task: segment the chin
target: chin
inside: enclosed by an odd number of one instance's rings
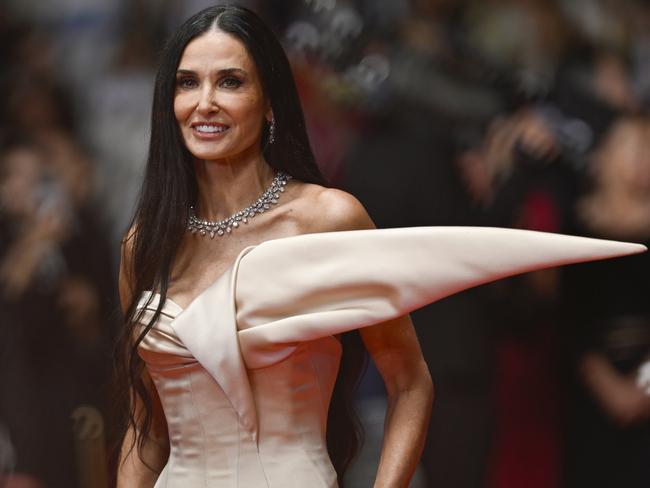
[[[193,157],[199,160],[216,160],[223,159],[228,156],[220,152],[211,152],[199,151],[195,151],[189,150]]]
[[[232,151],[224,150],[220,149],[201,147],[191,144],[192,145],[185,145],[192,156],[200,160],[214,160],[223,159],[232,156]]]

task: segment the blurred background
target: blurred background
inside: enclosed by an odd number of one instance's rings
[[[513,227],[642,242],[650,242],[650,2],[643,0],[269,0],[238,2],[260,12],[283,41],[292,62],[317,160],[332,184],[355,194],[380,227],[431,225],[479,225]],[[116,287],[120,240],[131,218],[146,156],[154,72],[162,42],[185,18],[214,2],[194,0],[3,0],[0,9],[0,487],[106,487],[105,417],[110,403],[111,345],[119,324]],[[647,255],[533,273],[464,292],[412,315],[437,388],[427,447],[412,487],[474,488],[649,487],[650,481],[650,261]],[[382,437],[384,393],[376,371],[370,367],[360,389],[359,406],[367,431],[366,447],[348,476],[349,487],[371,487]]]

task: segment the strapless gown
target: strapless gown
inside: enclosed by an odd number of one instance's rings
[[[510,229],[448,227],[371,230],[313,234],[273,240],[243,250],[229,269],[184,309],[167,298],[159,319],[140,344],[139,350],[159,394],[168,426],[171,454],[154,487],[159,488],[182,488],[337,487],[337,477],[327,454],[326,439],[327,414],[342,349],[335,335],[395,318],[461,290],[507,276],[546,267],[642,252],[645,248],[639,245]],[[147,323],[159,304],[159,295],[148,291],[140,298],[141,323]]]

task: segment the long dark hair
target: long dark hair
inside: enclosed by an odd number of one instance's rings
[[[166,299],[172,265],[181,242],[189,215],[188,208],[197,200],[197,189],[192,156],[186,148],[174,116],[173,105],[176,82],[176,72],[184,49],[190,41],[214,28],[234,36],[245,45],[257,68],[265,96],[270,102],[275,121],[275,143],[268,144],[268,127],[263,128],[261,140],[263,154],[269,165],[303,182],[325,184],[310,147],[301,106],[288,60],[276,36],[251,10],[237,6],[217,6],[203,10],[186,21],[164,47],[155,81],[149,151],[140,197],[131,226],[132,231],[125,239],[124,247],[130,249],[127,272],[131,287],[131,302],[127,307],[116,353],[117,422],[114,461],[119,457],[119,448],[129,427],[137,433],[131,449],[136,445],[141,460],[144,446],[152,425],[152,400],[142,379],[144,364],[137,352],[139,344],[158,319]],[[353,389],[363,368],[362,351],[357,336],[344,337],[343,360],[334,393],[328,421],[328,449],[339,479],[360,447],[362,432],[351,404]],[[146,290],[157,290],[162,296],[151,319],[141,330],[138,325],[143,314],[138,308],[138,300]],[[145,412],[137,420],[131,396],[138,395]]]

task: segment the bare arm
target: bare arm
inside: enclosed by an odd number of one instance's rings
[[[423,359],[416,335],[409,317],[405,316],[365,329],[360,330],[363,340],[385,383],[388,396],[388,405],[385,422],[384,438],[375,487],[407,487],[417,467],[425,441],[433,397],[433,384],[426,364]]]
[[[134,488],[153,487],[169,456],[169,443],[167,435],[167,427],[160,400],[146,368],[143,373],[143,380],[152,401],[152,426],[142,451],[143,460],[140,457],[135,439],[136,435],[133,426],[129,428],[122,443],[119,459],[117,478],[117,488]],[[132,298],[132,280],[130,276],[130,260],[132,241],[128,236],[123,243],[120,269],[119,284],[120,301],[124,313]],[[139,397],[132,392],[132,399],[137,424],[142,417],[144,409]]]
[[[386,415],[384,437],[380,461],[374,487],[407,487],[417,467],[425,441],[430,416],[434,390],[428,368],[422,356],[418,340],[409,316],[405,316],[360,330],[361,336],[385,383],[388,396],[388,407]],[[370,229],[375,227],[362,205],[351,196],[336,190],[327,190],[321,198],[319,209],[327,209],[327,213],[321,221],[328,225],[327,230],[337,230]]]

